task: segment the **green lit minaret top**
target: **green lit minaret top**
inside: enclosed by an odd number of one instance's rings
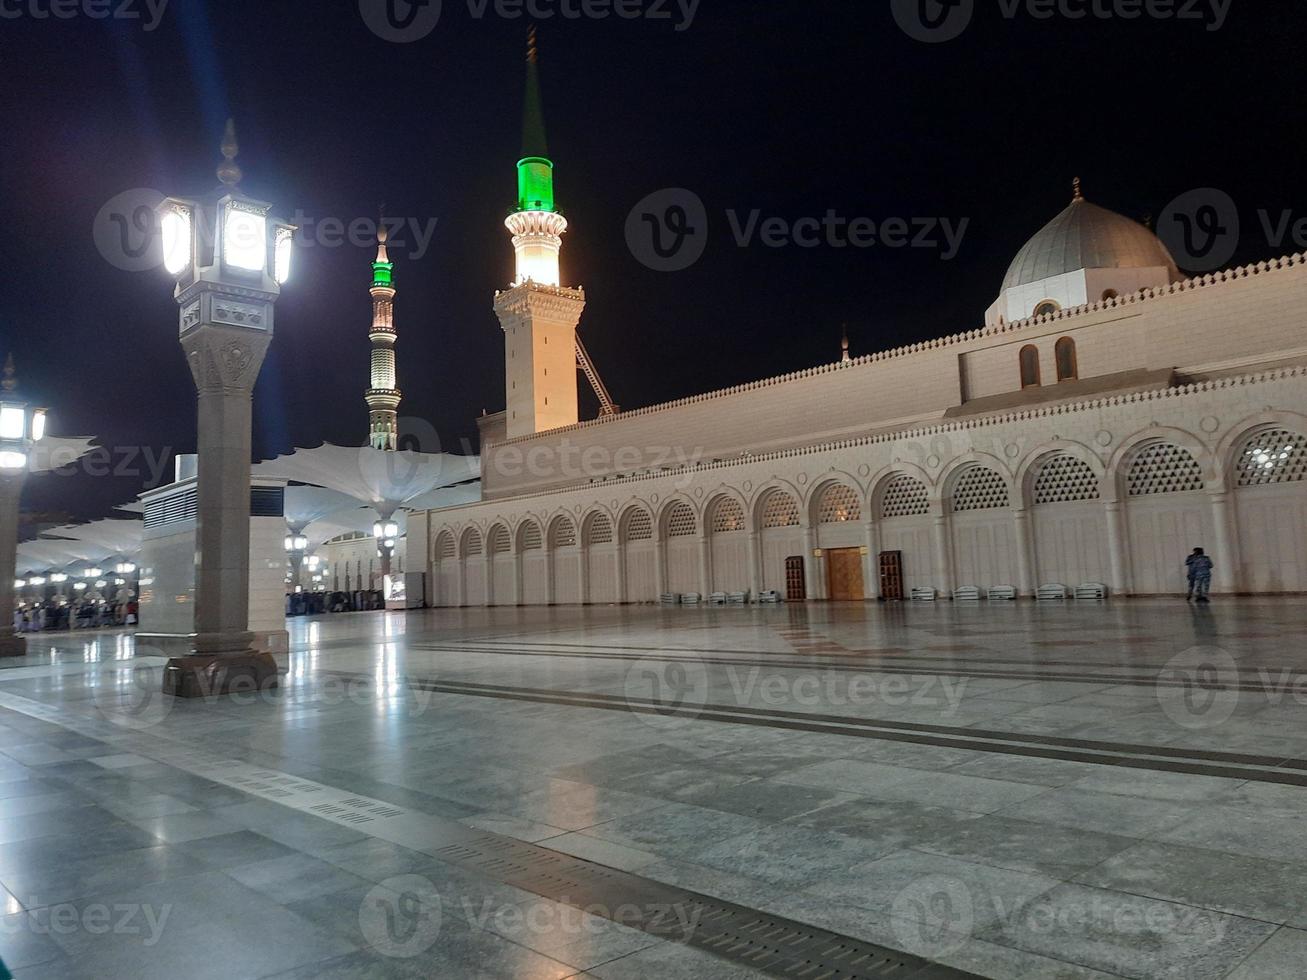
[[[378,252],[376,260],[372,263],[373,273],[373,287],[393,288],[393,273],[394,263],[389,260],[386,244],[388,239],[388,231],[385,227],[383,214],[378,233]]]
[[[518,211],[556,211],[553,186],[553,164],[548,156],[538,74],[538,57],[535,28],[531,26],[528,36],[526,92],[524,114],[522,158],[518,163]]]

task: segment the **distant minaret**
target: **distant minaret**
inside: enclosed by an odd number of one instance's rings
[[[841,363],[847,363],[851,362],[850,348],[847,330],[847,324],[842,324],[841,354]]]
[[[373,300],[373,317],[369,336],[372,344],[371,361],[371,384],[366,393],[370,420],[370,445],[377,450],[396,451],[398,438],[397,410],[401,400],[401,393],[397,387],[394,345],[396,341],[393,314],[395,291],[393,284],[393,263],[389,260],[386,245],[389,235],[383,224],[378,234],[378,255],[372,264],[373,276],[370,292]]]
[[[535,27],[528,34],[527,71],[522,157],[518,163],[518,200],[504,224],[512,232],[516,267],[511,289],[496,294],[494,308],[505,334],[506,396],[506,428],[509,439],[577,423],[578,419],[576,327],[585,305],[584,291],[561,286],[559,259],[563,235],[569,224],[555,206],[552,161],[548,158],[539,87]]]

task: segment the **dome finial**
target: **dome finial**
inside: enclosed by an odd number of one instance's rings
[[[376,262],[381,263],[385,263],[389,262],[387,247],[389,232],[385,220],[385,209],[386,205],[383,203],[378,207],[379,215],[377,239],[378,243],[378,252]]]
[[[12,353],[8,353],[3,370],[3,380],[0,384],[0,388],[7,392],[11,392],[15,390],[17,386],[15,366]]]
[[[1081,180],[1078,176],[1073,179],[1073,203],[1079,201],[1083,201],[1084,197],[1082,191],[1082,184]]]
[[[529,26],[527,44],[527,63],[534,65],[538,63],[538,55],[536,25]]]
[[[234,188],[238,183],[243,175],[241,169],[235,162],[235,158],[239,152],[239,148],[233,119],[229,118],[226,123],[221,149],[224,159],[223,163],[217,168],[217,175],[222,184]]]

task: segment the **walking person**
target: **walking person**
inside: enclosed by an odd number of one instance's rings
[[[1195,548],[1191,554],[1186,559],[1188,582],[1188,592],[1187,599],[1192,599],[1200,603],[1209,603],[1208,594],[1210,588],[1213,565],[1211,558],[1207,556],[1202,548]]]

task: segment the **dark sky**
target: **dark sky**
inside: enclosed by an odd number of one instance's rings
[[[582,334],[619,403],[634,407],[837,359],[840,323],[847,320],[855,354],[978,327],[1018,247],[1069,201],[1071,176],[1082,175],[1089,199],[1140,219],[1192,188],[1219,187],[1236,200],[1245,220],[1236,262],[1296,250],[1269,245],[1253,218],[1258,208],[1303,208],[1301,44],[1307,17],[1303,4],[1234,0],[1219,31],[1204,0],[1202,20],[1003,17],[999,0],[976,0],[974,20],[958,40],[925,45],[898,28],[888,0],[704,0],[686,31],[673,20],[542,20],[539,25],[543,95],[560,206],[572,222],[563,253],[564,280],[588,289]],[[502,219],[514,200],[527,20],[472,15],[467,0],[445,0],[439,26],[415,44],[387,43],[368,29],[355,0],[172,0],[153,32],[141,20],[37,19],[22,0],[22,17],[0,20],[5,72],[0,179],[4,215],[0,350],[15,350],[26,391],[53,406],[55,434],[95,434],[129,470],[132,448],[194,450],[194,390],[176,339],[177,312],[164,271],[126,272],[104,259],[92,233],[97,214],[116,195],[137,187],[188,195],[210,191],[224,117],[237,118],[246,193],[317,218],[368,218],[382,200],[392,215],[437,223],[434,241],[420,261],[395,249],[402,414],[427,421],[448,450],[475,436],[474,416],[503,408],[502,335],[491,309],[492,293],[510,278],[513,257]],[[366,430],[370,249],[303,247],[278,306],[276,336],[256,392],[254,447],[258,457],[324,441],[360,445]],[[969,219],[960,252],[949,262],[934,248],[737,247],[725,213],[763,216]],[[644,267],[627,247],[623,228],[635,202],[666,186],[693,189],[709,211],[708,251],[689,270],[663,274]],[[94,518],[138,492],[144,477],[80,475],[32,480],[24,506]]]

